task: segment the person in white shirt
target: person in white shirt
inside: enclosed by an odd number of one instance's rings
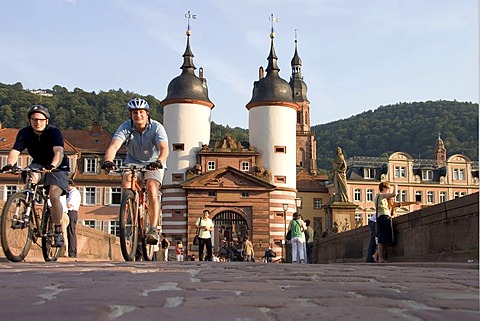
[[[206,247],[207,251],[207,255],[205,259],[207,261],[212,261],[212,257],[213,253],[212,248],[211,233],[214,227],[213,221],[209,218],[210,212],[209,210],[203,210],[203,217],[197,219],[195,224],[198,228],[199,231],[198,235],[199,241],[199,262],[204,260],[203,254],[204,246]]]
[[[74,180],[69,179],[68,193],[67,198],[67,202],[68,216],[70,220],[67,228],[68,250],[68,256],[73,258],[77,257],[77,245],[76,230],[76,226],[78,219],[78,211],[80,206],[81,200],[81,196],[73,181]]]

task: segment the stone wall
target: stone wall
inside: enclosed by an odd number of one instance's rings
[[[408,261],[423,262],[466,262],[471,259],[478,263],[479,253],[479,193],[475,193],[453,200],[422,209],[393,219],[393,225],[395,237],[395,245],[389,249],[388,260],[392,262]],[[339,262],[365,262],[367,250],[370,238],[369,226],[365,226],[345,232],[332,235],[322,239],[316,239],[314,246],[314,262],[318,263]]]

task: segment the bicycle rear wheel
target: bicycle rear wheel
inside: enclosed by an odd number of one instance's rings
[[[27,227],[22,220],[22,219],[29,205],[26,201],[26,195],[22,192],[18,192],[11,195],[8,199],[3,208],[0,226],[1,232],[1,241],[3,250],[7,259],[13,262],[20,262],[26,257],[31,247],[32,241],[34,239],[33,220],[33,208],[30,214],[30,219]]]
[[[149,230],[150,232],[150,221],[147,208],[145,208],[145,211],[143,217],[143,224],[141,225],[143,228],[143,232],[141,236],[141,238],[143,257],[144,261],[153,261],[155,250],[156,248],[158,251],[158,243],[156,246],[151,244],[147,244],[147,234]]]
[[[52,216],[49,209],[46,209],[43,214],[42,219],[42,252],[45,262],[52,261],[57,261],[60,251],[61,247],[51,247],[54,242],[54,225],[53,221]]]
[[[126,262],[127,261],[134,261],[138,242],[138,222],[135,213],[136,205],[134,193],[130,190],[126,190],[122,197],[122,201],[120,209],[119,217],[120,225],[120,242],[122,254]]]

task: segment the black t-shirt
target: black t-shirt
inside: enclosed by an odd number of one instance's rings
[[[32,162],[46,167],[50,165],[53,159],[54,155],[53,147],[57,146],[64,147],[63,135],[59,129],[51,125],[47,125],[46,129],[42,132],[40,136],[36,134],[31,126],[25,127],[18,132],[13,148],[14,149],[20,152],[26,149],[32,158]],[[58,168],[60,170],[69,171],[69,164],[67,156],[64,154],[63,160]]]

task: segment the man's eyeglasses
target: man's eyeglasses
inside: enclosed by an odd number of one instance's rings
[[[31,121],[36,122],[42,122],[48,120],[45,118],[46,119],[38,118],[30,118]]]

